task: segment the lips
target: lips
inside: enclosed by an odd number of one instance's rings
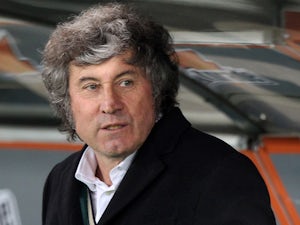
[[[122,125],[113,125],[105,127],[106,130],[116,130],[121,128],[125,126]]]
[[[120,129],[126,126],[125,124],[107,124],[109,125],[102,126],[102,129],[106,130],[110,130],[111,131]]]

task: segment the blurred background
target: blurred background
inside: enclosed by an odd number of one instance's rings
[[[300,95],[300,0],[156,0],[122,1],[135,4],[144,13],[165,26],[171,32],[181,65],[180,88],[178,99],[183,112],[195,127],[220,138],[251,158],[255,163],[267,182],[278,224],[285,225],[300,224],[299,216],[300,210],[300,180],[298,175],[300,171],[299,155],[300,109],[299,99]],[[109,2],[90,0],[2,0],[0,6],[0,223],[31,225],[41,224],[42,188],[48,173],[55,164],[73,152],[81,149],[81,143],[68,143],[64,134],[58,132],[59,120],[54,114],[49,104],[41,79],[41,52],[49,36],[58,22],[65,20],[91,5]]]

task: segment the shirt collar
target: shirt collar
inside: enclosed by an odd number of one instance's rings
[[[97,162],[95,154],[93,149],[89,146],[85,149],[85,150],[81,158],[76,171],[75,174],[75,178],[80,181],[87,185],[88,187],[91,191],[95,191],[96,189],[96,185],[98,184],[106,185],[95,176],[97,167]],[[115,181],[119,180],[119,176],[124,176],[131,164],[133,160],[136,153],[136,150],[135,152],[131,154],[128,156],[110,171],[110,177],[114,186],[115,182]]]

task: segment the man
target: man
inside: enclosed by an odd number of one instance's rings
[[[43,204],[43,225],[80,225],[84,224],[131,225],[269,225],[275,224],[267,190],[263,181],[253,164],[245,157],[220,140],[194,129],[181,113],[176,101],[178,86],[178,68],[175,55],[168,32],[161,26],[142,17],[128,6],[115,3],[92,7],[70,21],[59,25],[50,38],[44,52],[44,65],[43,78],[53,104],[63,122],[62,130],[68,132],[71,140],[78,138],[86,144],[82,150],[75,153],[54,167],[45,184]]]

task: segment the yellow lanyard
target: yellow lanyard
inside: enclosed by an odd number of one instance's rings
[[[89,225],[96,225],[94,219],[92,207],[92,204],[88,188],[87,190],[87,201],[88,215]]]

